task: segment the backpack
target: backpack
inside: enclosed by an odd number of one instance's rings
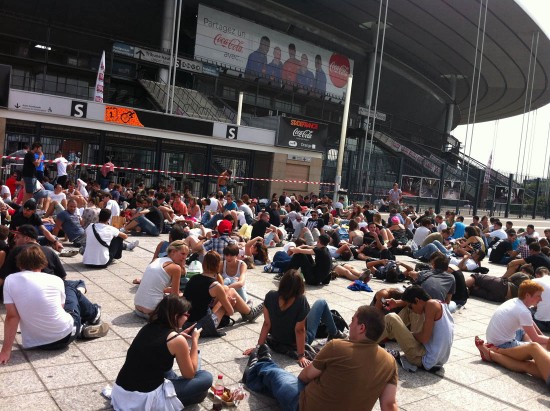
[[[345,329],[349,329],[347,322],[343,318],[338,311],[334,310],[330,310],[332,314],[333,320],[336,326],[337,330],[342,331],[342,333]],[[328,333],[326,325],[321,321],[317,329],[316,338],[328,338]]]
[[[378,279],[384,280],[388,283],[396,283],[400,281],[404,281],[405,277],[401,272],[399,267],[395,261],[391,260],[387,264],[377,269],[375,276]]]

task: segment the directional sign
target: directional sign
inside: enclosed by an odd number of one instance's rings
[[[134,58],[159,64],[164,65],[170,65],[170,55],[163,53],[137,47],[134,47]]]

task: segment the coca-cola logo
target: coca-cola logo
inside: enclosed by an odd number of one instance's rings
[[[313,131],[311,130],[295,128],[292,133],[293,137],[301,138],[306,139],[311,139],[313,136]]]
[[[331,56],[329,63],[329,76],[332,82],[335,87],[340,88],[344,87],[347,83],[348,77],[350,73],[350,64],[349,59],[345,56],[336,53]]]
[[[232,38],[230,39],[225,37],[221,34],[217,34],[213,40],[214,44],[226,48],[235,52],[242,53],[243,49],[244,41],[236,38]]]

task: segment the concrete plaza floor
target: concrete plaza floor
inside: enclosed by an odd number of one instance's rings
[[[122,259],[107,269],[94,271],[83,266],[81,256],[63,259],[70,279],[85,279],[88,289],[87,298],[102,305],[103,319],[111,324],[111,330],[105,338],[73,343],[65,350],[54,352],[20,349],[20,334],[9,364],[0,366],[0,410],[94,410],[110,408],[110,402],[101,396],[101,389],[113,382],[125,359],[127,350],[135,335],[145,322],[133,314],[133,299],[137,286],[131,283],[134,278],[141,276],[151,257],[159,238],[140,237],[140,246],[131,252],[124,252]],[[441,372],[434,374],[423,371],[411,374],[399,367],[398,403],[402,410],[501,410],[512,409],[541,410],[550,408],[549,391],[542,381],[527,375],[513,373],[493,364],[483,363],[474,344],[474,335],[480,335],[483,339],[488,321],[498,305],[471,298],[463,309],[454,314],[455,337],[450,359]],[[223,373],[227,385],[235,385],[240,379],[246,363],[241,351],[256,344],[262,322],[262,316],[255,323],[235,323],[224,338],[200,340],[202,367],[215,375]],[[323,287],[306,287],[306,294],[311,305],[317,299],[326,299],[331,308],[338,310],[349,323],[357,306],[371,303],[373,293],[351,291],[346,288],[350,281],[338,279]],[[278,287],[271,274],[263,273],[262,266],[250,271],[247,281],[247,291],[257,303],[262,300],[267,292]],[[250,397],[239,405],[238,410],[278,410],[275,399],[250,392]],[[274,359],[286,369],[297,374],[300,370],[299,366],[289,358],[274,354]],[[213,404],[208,396],[202,404],[186,408],[193,410],[210,410]],[[0,340],[3,340],[5,307],[0,305]],[[490,269],[490,274],[500,276],[505,271],[503,267],[486,264]],[[373,279],[370,284],[375,291],[384,287],[384,283]],[[356,267],[364,267],[364,263],[354,260]]]

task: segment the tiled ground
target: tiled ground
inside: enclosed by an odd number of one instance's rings
[[[133,296],[137,287],[131,283],[134,278],[141,275],[152,256],[152,251],[159,240],[141,237],[139,247],[132,252],[125,252],[122,260],[105,270],[91,270],[81,265],[81,256],[64,259],[70,279],[83,278],[87,283],[89,299],[103,306],[103,319],[111,324],[112,329],[106,337],[92,341],[78,341],[65,350],[57,352],[23,351],[16,345],[9,365],[0,366],[0,410],[93,410],[110,408],[109,402],[100,395],[101,389],[114,380],[124,360],[127,348],[144,322],[132,314]],[[450,410],[501,410],[512,409],[541,410],[550,408],[549,391],[542,382],[529,376],[512,373],[497,366],[481,362],[473,341],[475,335],[484,335],[486,326],[497,305],[470,298],[465,308],[455,314],[455,338],[451,357],[443,372],[436,375],[421,371],[414,374],[400,369],[398,399],[400,408],[408,411],[441,409]],[[228,384],[235,384],[241,377],[246,361],[241,351],[256,344],[261,324],[261,317],[257,323],[237,323],[222,339],[206,339],[201,341],[202,367],[214,374],[223,373]],[[339,279],[324,287],[307,287],[307,295],[310,302],[323,297],[349,321],[355,309],[360,305],[370,303],[373,293],[353,292],[346,289],[350,281]],[[271,275],[263,273],[260,266],[248,276],[248,292],[256,301],[261,300],[267,291],[278,287]],[[238,406],[243,410],[278,410],[274,399],[251,393],[249,398]],[[298,374],[300,368],[292,360],[275,354],[274,358],[286,369]],[[211,410],[211,401],[207,398],[202,404],[188,408],[192,410]],[[0,307],[0,339],[3,339],[3,322],[6,308]],[[491,274],[502,275],[503,267],[491,266]],[[370,285],[376,290],[382,288],[383,283],[373,280]],[[356,260],[355,265],[362,267]]]

